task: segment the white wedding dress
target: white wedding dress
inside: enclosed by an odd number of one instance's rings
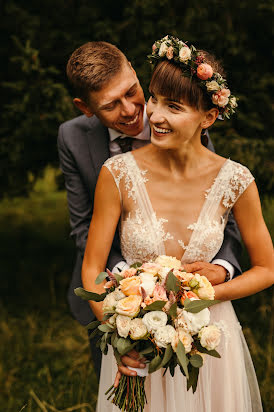
[[[223,234],[229,212],[238,198],[254,179],[247,168],[228,159],[224,163],[214,181],[197,197],[191,201],[193,193],[182,193],[179,186],[166,192],[164,181],[151,176],[149,170],[142,170],[138,165],[133,154],[129,152],[107,160],[104,165],[112,174],[120,194],[122,209],[120,232],[122,253],[128,264],[140,261],[148,261],[162,254],[182,257],[182,262],[189,263],[197,261],[211,261],[218,251],[223,241]],[[260,395],[253,365],[240,325],[230,302],[224,302],[210,308],[211,322],[225,321],[227,331],[223,335],[218,350],[222,359],[206,356],[206,360],[200,371],[197,390],[194,394],[186,389],[186,379],[177,367],[173,378],[168,371],[163,378],[163,369],[148,376],[145,385],[148,402],[145,408],[146,412],[262,412]],[[117,369],[112,350],[109,346],[109,353],[103,357],[97,406],[97,412],[119,412],[118,408],[108,401],[105,392],[113,384]]]

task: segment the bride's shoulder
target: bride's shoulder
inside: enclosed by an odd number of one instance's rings
[[[238,176],[251,176],[253,177],[251,172],[248,167],[240,163],[230,159],[229,157],[227,160],[226,158],[226,163],[227,163],[232,173]]]

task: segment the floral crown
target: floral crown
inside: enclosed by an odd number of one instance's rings
[[[152,47],[152,54],[148,55],[149,62],[155,66],[160,60],[168,59],[167,60],[173,61],[181,68],[183,75],[190,78],[195,77],[198,81],[199,86],[203,88],[210,97],[212,102],[219,110],[223,118],[229,118],[234,113],[237,106],[237,99],[231,93],[224,78],[218,72],[214,72],[212,66],[205,61],[205,58],[201,52],[197,51],[193,45],[189,46],[184,42],[172,36],[168,35],[163,38],[155,42]]]

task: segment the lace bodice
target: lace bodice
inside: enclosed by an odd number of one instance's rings
[[[186,217],[186,206],[182,200],[171,198],[160,202],[161,197],[166,197],[159,191],[153,206],[150,198],[152,186],[149,187],[148,170],[142,170],[138,165],[132,153],[128,152],[109,159],[104,164],[112,174],[119,192],[122,208],[120,226],[121,252],[129,265],[137,261],[148,261],[159,255],[166,254],[181,258],[182,262],[189,263],[199,260],[210,262],[214,257],[222,245],[225,227],[229,212],[239,197],[254,179],[250,172],[246,167],[227,158],[210,188],[205,191],[198,216],[195,222],[195,212],[188,223]]]

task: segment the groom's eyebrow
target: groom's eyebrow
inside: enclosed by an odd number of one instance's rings
[[[100,110],[102,110],[113,104],[120,99],[118,98],[119,99],[115,99],[111,101],[104,103],[100,106],[97,108]],[[126,91],[125,95],[126,95],[132,91],[136,88],[137,88],[137,82],[136,82]]]

